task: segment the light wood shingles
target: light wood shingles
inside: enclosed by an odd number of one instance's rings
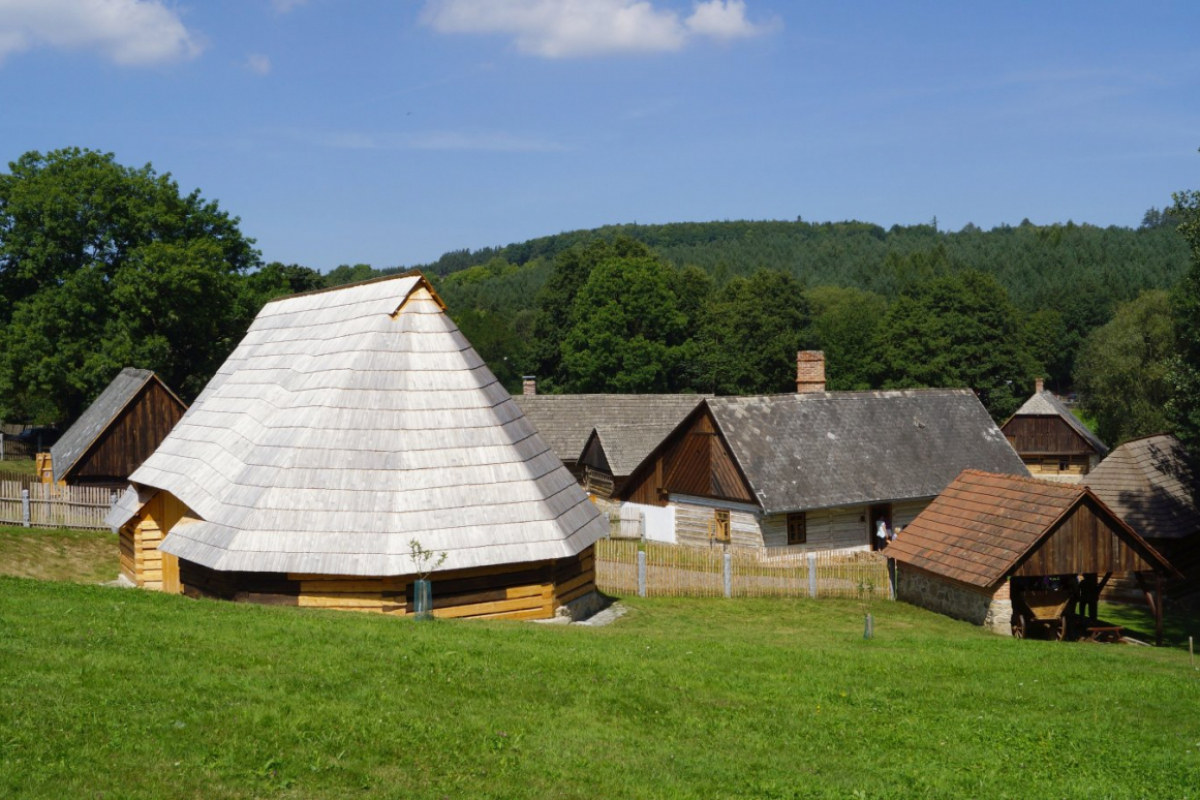
[[[425,548],[448,553],[446,569],[573,556],[607,532],[601,517],[417,277],[284,300],[266,306],[245,339],[157,453],[132,478],[137,483],[165,489],[184,500],[203,520],[174,530],[163,549],[216,569],[355,575],[396,575],[413,573],[408,541],[417,537]]]

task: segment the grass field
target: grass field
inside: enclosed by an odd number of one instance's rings
[[[0,525],[0,575],[89,583],[107,582],[116,578],[119,570],[119,555],[117,537],[107,531],[87,531],[60,529],[38,529]]]
[[[34,459],[17,459],[0,461],[0,474],[7,473],[11,475],[34,476],[36,473],[36,463]]]
[[[0,795],[120,797],[319,797],[972,796],[1196,797],[1200,792],[1200,675],[1178,650],[1008,640],[902,604],[876,604],[876,639],[864,642],[858,608],[851,602],[772,600],[627,600],[631,614],[609,627],[595,629],[518,623],[416,622],[385,617],[196,601],[147,592],[0,577]]]

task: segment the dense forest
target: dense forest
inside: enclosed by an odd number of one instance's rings
[[[1200,383],[1186,367],[1200,352],[1188,315],[1200,315],[1200,280],[1192,270],[1197,200],[1183,192],[1167,210],[1150,209],[1136,228],[1067,223],[940,231],[936,224],[884,228],[863,222],[750,221],[611,226],[550,236],[502,247],[454,251],[418,268],[432,278],[454,319],[505,385],[516,390],[524,373],[539,377],[539,391],[764,393],[791,391],[796,349],[825,349],[830,389],[948,386],[974,388],[997,420],[1011,414],[1041,375],[1059,392],[1079,391],[1082,405],[1106,439],[1116,441],[1199,418],[1180,398],[1180,386]],[[341,266],[324,275],[303,265],[265,264],[237,220],[195,191],[185,196],[167,174],[119,165],[110,154],[71,149],[23,155],[0,181],[0,418],[69,423],[123,365],[152,367],[189,399],[199,392],[265,301],[275,297],[400,272],[410,267]]]

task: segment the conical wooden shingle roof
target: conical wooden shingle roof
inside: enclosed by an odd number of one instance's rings
[[[426,280],[417,274],[289,298],[265,305],[243,340],[165,442],[131,478],[135,486],[109,521],[124,522],[157,489],[168,491],[196,513],[171,529],[161,550],[217,570],[381,576],[411,574],[410,540],[417,539],[425,549],[448,554],[443,570],[562,558],[575,555],[607,533],[607,524],[447,315]]]

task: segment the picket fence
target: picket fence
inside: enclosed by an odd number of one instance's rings
[[[871,552],[823,552],[772,554],[770,549],[705,548],[606,538],[596,543],[596,579],[598,588],[609,593],[670,597],[771,597],[858,598],[867,595],[881,599],[892,599],[887,560],[882,554]]]
[[[88,529],[108,529],[104,521],[117,496],[112,490],[102,487],[64,487],[18,480],[0,480],[0,524]]]

